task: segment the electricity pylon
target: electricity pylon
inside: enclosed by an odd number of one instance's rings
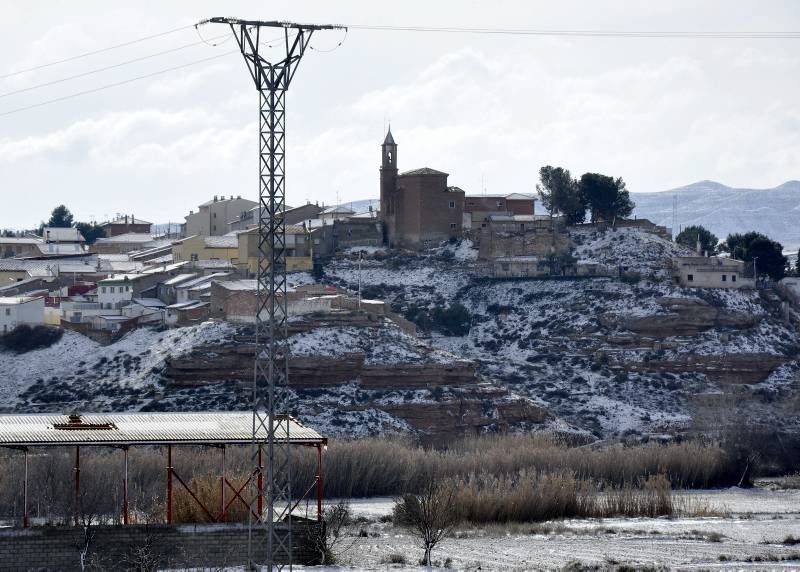
[[[292,561],[292,509],[289,420],[287,313],[286,287],[285,190],[285,95],[314,31],[343,28],[335,25],[311,25],[272,21],[255,21],[216,17],[200,23],[227,24],[232,31],[260,97],[259,124],[259,220],[255,357],[253,387],[253,439],[258,459],[257,471],[261,471],[260,452],[266,446],[267,496],[266,520],[258,509],[258,494],[252,496],[248,543],[248,561],[250,569],[258,569],[257,545],[266,539],[266,565],[268,570],[281,570],[287,563],[290,570]],[[265,29],[282,29],[282,53],[278,61],[270,62],[261,55],[262,42],[261,31]],[[287,561],[278,563],[276,559],[285,555]]]

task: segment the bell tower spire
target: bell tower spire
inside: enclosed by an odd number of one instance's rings
[[[391,131],[391,126],[390,124],[384,141],[382,145],[382,169],[390,169],[397,170],[397,146],[393,138]]]

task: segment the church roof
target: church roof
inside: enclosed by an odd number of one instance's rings
[[[391,132],[391,128],[389,126],[389,130],[388,130],[383,144],[386,145],[395,145],[395,141],[394,140]]]
[[[399,176],[408,176],[431,175],[440,175],[448,176],[448,173],[440,171],[427,167],[416,169],[404,172]]]

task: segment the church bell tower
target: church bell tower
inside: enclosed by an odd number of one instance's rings
[[[382,161],[380,169],[380,206],[381,216],[384,222],[384,226],[385,242],[389,243],[394,229],[394,221],[396,204],[397,182],[398,169],[397,168],[397,146],[393,138],[391,131],[390,126],[382,146]]]

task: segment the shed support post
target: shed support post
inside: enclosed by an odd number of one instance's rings
[[[28,450],[26,447],[24,450],[24,471],[23,494],[23,527],[28,529],[29,525],[29,519],[28,496]]]
[[[80,446],[76,446],[75,454],[74,479],[74,485],[75,489],[74,494],[74,522],[75,526],[79,526],[80,504]]]
[[[263,449],[261,444],[259,442],[258,449],[258,459],[257,482],[257,514],[259,520],[263,520]]]
[[[323,497],[323,476],[322,453],[322,445],[316,445],[318,457],[317,487],[317,520],[321,522],[323,517],[322,507]]]
[[[167,524],[172,524],[172,479],[173,475],[172,454],[172,448],[170,443],[167,448],[167,487],[166,510],[166,518]]]
[[[124,468],[123,491],[123,525],[129,525],[128,502],[128,477],[129,473],[128,468],[128,447],[123,447],[124,459]]]
[[[225,515],[226,511],[225,494],[226,462],[226,449],[225,445],[221,445],[222,453],[221,469],[220,484],[220,510],[219,521],[222,522],[226,521]]]

